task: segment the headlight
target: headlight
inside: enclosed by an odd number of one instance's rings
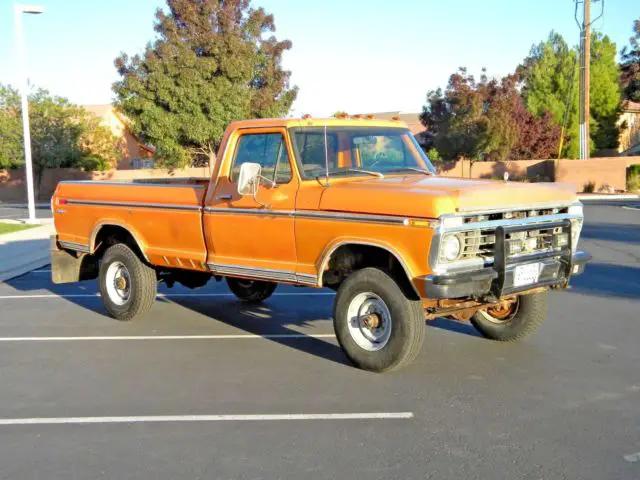
[[[441,254],[442,259],[451,262],[457,259],[461,252],[461,243],[458,237],[454,235],[446,235],[442,241]]]

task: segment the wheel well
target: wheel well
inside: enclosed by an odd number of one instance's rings
[[[103,225],[99,230],[95,237],[94,244],[94,256],[100,259],[108,247],[120,243],[124,244],[130,247],[142,261],[146,261],[146,258],[134,236],[125,228],[117,225]]]
[[[390,274],[402,289],[407,297],[415,300],[420,299],[411,281],[405,268],[396,255],[382,247],[370,245],[354,244],[346,244],[337,248],[331,255],[322,274],[322,284],[330,288],[337,289],[345,278],[354,271],[369,267],[374,267],[385,271]]]

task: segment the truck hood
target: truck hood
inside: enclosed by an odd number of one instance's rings
[[[444,214],[472,211],[479,211],[500,208],[514,208],[545,204],[570,204],[578,201],[574,185],[551,183],[525,183],[429,176],[408,175],[372,179],[337,181],[326,188],[321,198],[319,208],[323,210],[362,213],[398,215],[427,218],[436,218]]]

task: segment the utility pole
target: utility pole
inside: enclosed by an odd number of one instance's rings
[[[590,108],[590,98],[589,94],[590,86],[590,39],[591,35],[590,12],[590,6],[591,0],[583,0],[583,21],[581,39],[581,64],[580,87],[580,115],[579,119],[580,137],[580,159],[589,159],[589,149],[590,137],[589,130]]]
[[[602,8],[600,15],[595,19],[591,21],[591,0],[582,0],[583,8],[583,18],[582,23],[579,22],[577,13],[580,0],[576,0],[576,6],[575,17],[581,32],[580,47],[580,93],[579,116],[579,135],[580,159],[588,159],[590,154],[590,134],[589,130],[590,112],[590,55],[591,27],[594,22],[603,16],[604,9],[604,0],[594,0],[595,2],[600,1]]]

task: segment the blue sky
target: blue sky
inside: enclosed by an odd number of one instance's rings
[[[351,112],[400,110],[412,113],[421,110],[427,91],[446,84],[449,75],[462,65],[477,75],[484,66],[490,76],[500,76],[512,71],[528,53],[532,44],[544,40],[552,29],[561,33],[570,44],[577,44],[579,34],[574,19],[574,0],[396,0],[253,0],[254,6],[261,6],[275,16],[278,37],[291,39],[294,47],[284,56],[284,66],[293,72],[292,83],[301,88],[293,110],[295,114],[327,115],[339,110]],[[112,60],[122,51],[133,54],[141,51],[154,34],[152,27],[156,8],[165,6],[163,0],[33,0],[47,9],[43,15],[24,16],[28,74],[32,83],[80,104],[107,103],[112,99],[110,84],[118,78]],[[640,17],[640,0],[606,0],[604,18],[595,24],[596,29],[609,35],[620,49],[628,43],[634,18]],[[17,84],[12,0],[0,0],[0,82]],[[598,2],[591,8],[599,13]]]

